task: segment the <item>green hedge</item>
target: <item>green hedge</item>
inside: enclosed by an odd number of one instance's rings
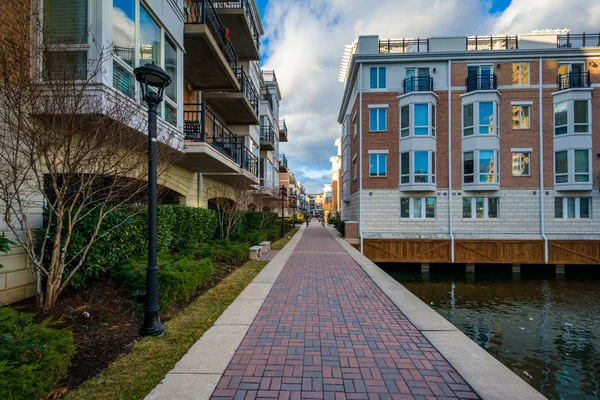
[[[74,350],[72,333],[67,330],[50,329],[51,323],[47,321],[40,324],[33,324],[33,315],[19,312],[4,306],[0,311],[0,399],[38,399],[44,397],[54,386],[58,379],[65,376]]]
[[[231,242],[228,240],[223,240],[200,244],[194,251],[193,254],[196,259],[210,258],[216,263],[239,264],[249,260],[249,245],[245,243],[239,243]]]
[[[250,247],[251,246],[257,245],[264,241],[269,241],[273,242],[280,238],[281,228],[269,228],[271,229],[260,230],[256,230],[248,232],[240,237],[238,240],[243,243],[247,243]]]
[[[72,281],[72,286],[79,287],[85,285],[88,279],[98,277],[126,260],[131,258],[140,259],[147,255],[147,208],[130,206],[113,212],[106,216],[99,233],[100,238],[93,245],[82,268]],[[183,252],[194,248],[199,244],[215,238],[217,227],[217,217],[214,211],[206,209],[183,206],[160,205],[157,211],[157,246],[159,252]],[[82,248],[93,232],[98,216],[98,212],[92,212],[76,226],[71,239],[68,257],[70,258]],[[51,241],[56,230],[52,230]]]
[[[188,301],[197,290],[207,284],[214,270],[213,261],[209,258],[198,260],[191,256],[185,256],[162,253],[158,255],[159,275],[159,296],[161,307],[166,311],[178,302]],[[147,259],[132,259],[114,269],[113,276],[124,285],[141,292],[145,290]]]

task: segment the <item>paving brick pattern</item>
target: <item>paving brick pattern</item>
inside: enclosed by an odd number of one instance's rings
[[[300,241],[288,261],[214,392],[212,399],[282,399],[286,400],[307,399],[343,400],[348,399],[390,400],[395,399],[443,399],[448,398],[475,399],[479,398],[466,382],[366,274],[325,228],[315,225],[306,229]]]

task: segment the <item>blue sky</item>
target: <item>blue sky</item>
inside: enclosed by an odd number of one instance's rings
[[[330,183],[331,156],[335,154],[334,140],[341,135],[341,127],[336,121],[344,88],[337,80],[339,66],[344,47],[360,35],[377,34],[383,38],[422,37],[446,35],[460,35],[521,34],[536,29],[557,29],[570,28],[573,33],[597,31],[600,24],[600,0],[377,0],[377,2],[364,0],[256,0],[265,31],[261,48],[261,62],[264,68],[276,71],[283,99],[281,103],[280,118],[286,118],[289,142],[281,144],[280,151],[286,153],[291,170],[310,192],[320,191],[325,183]]]

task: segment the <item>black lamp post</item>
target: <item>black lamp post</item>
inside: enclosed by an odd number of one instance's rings
[[[281,200],[282,215],[281,228],[281,238],[285,237],[284,236],[284,201],[287,196],[287,189],[284,184],[282,187],[280,188]]]
[[[152,63],[134,69],[136,80],[141,83],[142,99],[146,101],[148,108],[148,232],[148,264],[146,272],[145,309],[143,325],[140,330],[140,334],[144,336],[160,336],[164,334],[164,327],[160,320],[159,313],[158,282],[157,249],[157,162],[156,158],[157,148],[157,108],[163,99],[164,90],[172,81],[162,68]]]

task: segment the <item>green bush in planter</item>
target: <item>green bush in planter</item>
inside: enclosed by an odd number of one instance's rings
[[[224,240],[222,241],[218,241],[200,244],[193,252],[195,258],[200,259],[209,258],[218,263],[237,264],[247,261],[249,257],[249,245],[245,243],[230,242],[229,240]]]
[[[0,311],[0,399],[39,399],[46,395],[52,390],[58,379],[65,376],[74,350],[72,333],[67,330],[58,330],[50,328],[51,322],[45,321],[40,324],[33,324],[33,314],[20,313],[9,307],[2,307]]]
[[[163,310],[167,310],[180,301],[188,301],[197,290],[207,284],[214,270],[213,261],[209,258],[198,260],[190,256],[173,255],[164,253],[158,255],[159,275],[159,301]],[[147,259],[131,259],[115,269],[112,275],[124,285],[141,292],[145,290]]]

